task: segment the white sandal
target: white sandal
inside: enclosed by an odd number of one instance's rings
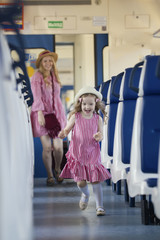
[[[105,214],[105,209],[103,207],[99,206],[96,210],[97,217],[98,216],[104,216]]]

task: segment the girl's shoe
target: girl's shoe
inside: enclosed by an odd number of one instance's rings
[[[89,197],[85,195],[82,193],[79,204],[79,206],[81,210],[85,210],[87,208],[88,204]]]
[[[49,177],[48,179],[47,177],[47,183],[46,181],[47,186],[53,187],[51,186],[53,186],[55,182],[54,183],[54,178],[53,177]]]
[[[105,215],[105,211],[103,207],[98,207],[96,210],[97,217],[98,216],[104,216]]]
[[[59,177],[61,173],[62,172],[59,172],[55,170],[54,169],[54,174],[57,182],[60,183],[62,183],[64,179],[60,177]]]

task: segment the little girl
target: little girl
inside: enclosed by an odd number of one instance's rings
[[[89,181],[92,185],[95,196],[96,204],[96,212],[97,216],[101,216],[105,215],[105,211],[103,205],[103,194],[101,184],[104,180],[108,179],[111,177],[109,172],[104,167],[101,163],[100,151],[100,147],[99,143],[103,138],[103,122],[98,112],[100,108],[105,118],[106,113],[104,112],[105,107],[101,100],[102,100],[102,94],[92,87],[88,86],[83,88],[76,94],[75,99],[75,103],[73,111],[71,112],[67,126],[59,133],[59,137],[63,139],[67,136],[72,128],[72,136],[68,151],[66,155],[67,159],[67,162],[62,172],[61,173],[60,177],[65,178],[72,178],[76,182],[78,187],[82,193],[79,204],[80,209],[83,210],[87,208],[89,197],[89,191],[87,181]]]

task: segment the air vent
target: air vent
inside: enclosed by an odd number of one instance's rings
[[[45,0],[47,1],[43,0],[23,0],[24,5],[91,5],[91,0]]]

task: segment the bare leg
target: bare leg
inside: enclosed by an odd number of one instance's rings
[[[57,138],[53,140],[53,148],[54,152],[53,153],[55,161],[55,169],[58,173],[59,172],[62,170],[60,169],[63,155],[63,140],[58,138]]]
[[[84,180],[81,180],[83,181],[77,182],[77,186],[80,188],[82,188],[86,186],[87,184],[88,183]]]
[[[53,149],[54,147],[53,151],[54,149],[53,153],[55,161],[55,177],[58,183],[61,183],[63,180],[64,179],[59,177],[61,170],[61,165],[63,154],[63,140],[58,138],[57,138],[53,140]]]
[[[49,136],[47,135],[45,136],[41,136],[40,139],[42,144],[43,150],[42,156],[44,164],[45,167],[47,172],[48,178],[53,177],[52,166],[52,154],[51,156],[52,149],[51,140]]]

